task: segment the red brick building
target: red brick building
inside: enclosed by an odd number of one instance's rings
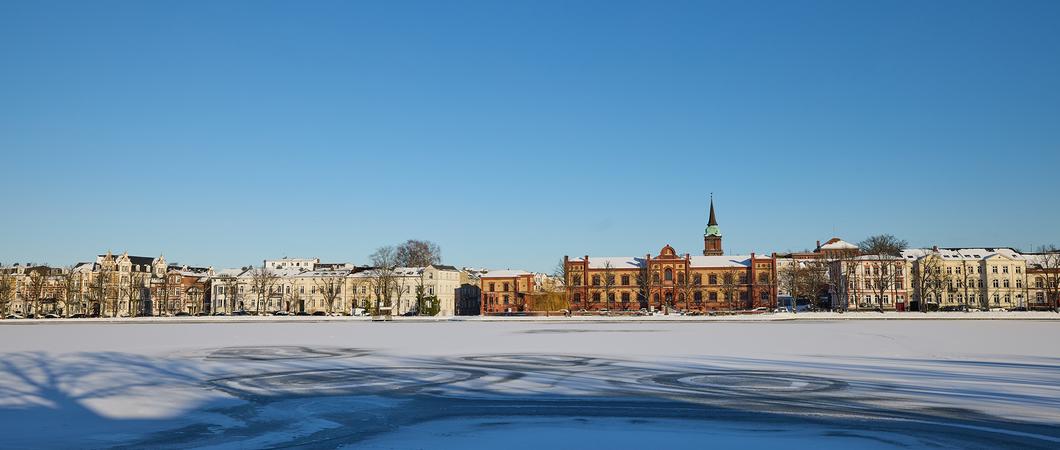
[[[776,296],[776,261],[773,256],[747,255],[724,255],[721,235],[712,200],[708,223],[704,235],[703,256],[682,255],[669,245],[664,246],[656,255],[646,254],[642,257],[600,257],[564,258],[567,295],[572,310],[602,310],[617,311],[674,309],[688,311],[701,311],[750,309],[758,307],[774,307]]]
[[[482,315],[518,312],[526,311],[532,308],[531,297],[536,290],[535,275],[529,272],[518,270],[490,270],[480,276],[480,285],[481,297],[480,306]]]

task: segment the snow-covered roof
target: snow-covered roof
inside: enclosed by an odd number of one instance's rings
[[[245,272],[245,270],[241,268],[228,268],[224,269],[216,270],[214,274],[215,277],[237,277]]]
[[[1012,259],[1024,259],[1024,256],[1010,248],[938,248],[937,251],[933,248],[915,248],[902,251],[902,256],[906,259],[913,260],[921,258],[932,254],[936,254],[945,260],[982,260],[997,255],[1003,256]]]
[[[827,242],[820,246],[820,250],[855,250],[860,248],[856,245],[838,238],[832,238]]]
[[[505,278],[516,277],[520,276],[531,275],[531,273],[523,270],[517,270],[505,269],[503,270],[489,270],[482,274],[480,278]]]
[[[594,269],[602,269],[608,267],[609,264],[612,269],[636,269],[644,267],[645,261],[643,257],[589,257],[589,268]]]
[[[751,255],[722,255],[718,256],[690,256],[690,265],[694,268],[732,267],[750,267],[751,261]]]
[[[723,255],[721,256],[690,256],[690,261],[691,267],[705,268],[718,267],[749,267],[751,263],[751,255]],[[643,268],[646,262],[643,257],[599,257],[589,256],[589,269],[604,269],[610,262],[610,267],[617,270],[622,269],[636,269]],[[581,262],[585,258],[578,258],[570,260],[573,262]]]
[[[301,272],[294,275],[295,277],[304,278],[343,277],[344,277],[350,274],[352,270],[342,269],[338,269],[324,268],[315,270]],[[281,269],[273,269],[274,272],[279,272],[284,271]]]

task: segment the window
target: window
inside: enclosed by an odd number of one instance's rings
[[[710,274],[708,277],[708,281],[710,285],[717,285],[718,281],[717,280],[717,275],[715,274]]]
[[[679,273],[678,276],[678,283],[683,284],[685,281],[685,276],[683,273]]]
[[[595,302],[599,302],[601,298],[601,296],[599,292],[597,292],[592,294],[592,300]]]
[[[1002,271],[1002,273],[1007,274],[1009,273],[1009,266],[1005,265],[1007,266],[1003,266]]]
[[[764,273],[760,274],[759,275],[759,283],[763,284],[767,284],[769,281],[769,275]]]
[[[1003,285],[1005,288],[1009,288],[1010,286],[1010,280],[1008,279],[1004,279],[1003,281]]]
[[[708,297],[710,301],[716,301],[718,300],[718,296],[716,291],[710,291]]]
[[[760,300],[764,301],[768,300],[769,294],[769,292],[765,291],[761,291],[760,294]]]
[[[599,275],[593,275],[592,278],[592,285],[595,286],[599,286],[601,283],[601,279]]]
[[[509,295],[505,294],[504,296],[503,294],[503,304],[508,305],[510,302]]]
[[[672,269],[668,268],[666,268],[664,272],[664,279],[667,281],[673,281],[673,273]]]
[[[702,292],[700,291],[695,291],[693,295],[693,298],[696,303],[697,301],[697,303],[702,301]]]
[[[615,294],[613,293],[609,293],[608,296],[608,301],[609,303],[613,303],[615,300]]]
[[[996,266],[992,266],[991,269],[992,269],[992,273],[997,274],[998,272],[998,267]]]
[[[999,281],[996,279],[995,278],[992,282],[992,284],[994,288],[998,288],[999,286]]]
[[[627,275],[622,275],[621,278],[621,284],[624,285],[629,285],[630,283],[630,277]]]
[[[623,292],[621,295],[621,301],[624,303],[629,303],[630,301],[630,296],[629,292]]]
[[[495,283],[491,282],[490,284],[489,282],[489,291],[491,292],[495,292]]]
[[[575,293],[573,296],[573,303],[580,303],[581,301],[581,294],[579,293]]]
[[[506,283],[503,283],[503,291],[507,291],[511,290],[509,288],[510,286],[508,282],[504,282]]]
[[[699,274],[694,274],[693,277],[693,284],[696,285],[701,285],[702,283],[702,276]]]

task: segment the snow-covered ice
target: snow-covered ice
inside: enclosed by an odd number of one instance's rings
[[[304,446],[312,448],[700,448],[704,447],[793,448],[1058,448],[1060,439],[1060,320],[875,320],[763,322],[628,321],[619,323],[569,320],[489,322],[384,323],[306,320],[281,322],[159,323],[68,323],[0,325],[0,447],[253,448]]]

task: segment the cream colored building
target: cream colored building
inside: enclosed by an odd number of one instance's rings
[[[1003,308],[1008,309],[1027,306],[1028,293],[1027,276],[1027,258],[1010,248],[933,248],[908,249],[902,252],[903,258],[911,264],[914,272],[913,295],[917,301],[924,300],[930,309],[963,306],[982,308]],[[921,276],[926,282],[916,282]],[[939,287],[934,287],[937,280]]]
[[[455,316],[457,291],[461,288],[461,271],[453,266],[441,265],[431,265],[424,267],[399,267],[394,269],[394,282],[392,298],[391,313],[399,315],[408,313],[416,308],[418,289],[422,288],[424,297],[428,298],[426,307],[438,307],[438,316]],[[376,291],[379,275],[373,269],[349,274],[348,279],[348,299],[352,308],[369,308],[373,307],[378,295]],[[436,306],[433,302],[438,302]]]
[[[862,255],[854,257],[839,259],[831,262],[828,272],[832,284],[843,284],[842,292],[833,293],[833,307],[845,306],[847,310],[869,309],[878,309],[903,311],[909,309],[910,293],[910,263],[901,256]]]

